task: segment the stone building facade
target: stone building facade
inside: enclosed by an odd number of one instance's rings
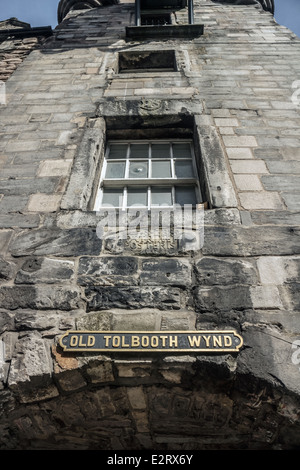
[[[5,82],[24,59],[32,50],[38,48],[43,42],[47,38],[52,35],[52,29],[50,26],[33,28],[27,23],[20,21],[16,18],[11,18],[4,21],[0,21],[0,78],[1,82]]]
[[[272,1],[165,1],[163,11],[145,1],[60,1],[58,8],[59,25],[43,45],[29,54],[6,81],[6,104],[0,106],[0,449],[128,450],[151,449],[169,450],[299,450],[300,434],[299,414],[300,212],[300,118],[296,84],[300,74],[299,39],[290,31],[274,22]],[[116,349],[112,351],[66,351],[61,338],[70,332],[140,332],[165,336],[170,332],[228,332],[232,330],[244,341],[240,350],[180,351],[175,348],[165,351]],[[161,230],[154,240],[140,225],[139,237],[121,236],[126,227],[120,223],[121,209],[113,211],[118,222],[117,237],[100,231],[108,213],[100,204],[121,194],[122,201],[161,201],[191,202],[190,187],[197,188],[188,232],[176,238],[172,231],[165,238]],[[152,179],[125,178],[120,171],[130,160],[128,146],[145,145],[152,170]],[[155,160],[154,146],[164,144],[172,148],[171,157],[164,156],[163,165]],[[186,152],[178,163],[176,151],[188,147],[194,149],[194,175]],[[142,173],[146,166],[138,153],[135,170]],[[103,176],[104,166],[112,170],[114,177]],[[166,177],[170,163],[177,173]],[[118,153],[106,155],[107,147]],[[169,224],[174,230],[176,214]],[[200,213],[200,226],[194,217]],[[148,216],[155,211],[150,204]]]

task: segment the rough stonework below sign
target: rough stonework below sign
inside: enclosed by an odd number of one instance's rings
[[[205,353],[210,352],[238,352],[243,344],[243,339],[234,330],[222,331],[209,331],[167,331],[145,332],[136,331],[132,332],[122,331],[70,331],[60,338],[60,344],[65,352],[81,352],[85,351],[98,352],[194,352],[201,352]]]

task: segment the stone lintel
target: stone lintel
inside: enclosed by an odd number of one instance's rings
[[[189,24],[185,25],[175,25],[153,26],[132,26],[126,27],[126,37],[131,40],[132,39],[138,39],[161,38],[171,38],[169,39],[179,38],[192,39],[203,35],[204,30],[204,26],[200,24]]]

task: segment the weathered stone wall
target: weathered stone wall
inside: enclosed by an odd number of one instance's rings
[[[207,1],[195,0],[195,22],[205,24],[204,35],[194,39],[126,41],[125,27],[133,23],[134,4],[116,5],[69,14],[42,49],[33,51],[6,82],[7,105],[1,107],[0,175],[0,340],[1,402],[0,448],[9,449],[290,449],[299,448],[299,373],[294,347],[299,336],[299,273],[300,269],[299,216],[300,195],[299,188],[299,107],[292,102],[293,84],[299,77],[299,40],[259,6],[222,5]],[[125,132],[127,125],[168,128],[171,122],[179,127],[191,117],[208,183],[207,195],[209,207],[205,212],[204,247],[192,252],[174,243],[158,244],[101,241],[95,232],[99,218],[89,207],[87,199],[105,143],[106,133]],[[174,355],[106,356],[62,353],[57,341],[68,329],[115,330],[187,330],[198,329],[236,329],[244,338],[244,348],[239,354],[206,356],[196,355]],[[178,70],[162,80],[161,74],[118,74],[117,53],[124,50],[150,50],[161,48],[176,50]],[[187,11],[176,12],[176,22],[186,23]],[[129,107],[132,112],[131,121],[127,119]]]
[[[28,55],[33,50],[39,47],[44,42],[45,38],[51,35],[51,28],[33,28],[28,24],[20,21],[15,18],[11,18],[4,21],[0,21],[0,80],[5,83],[12,74]]]

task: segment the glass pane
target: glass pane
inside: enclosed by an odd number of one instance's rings
[[[109,153],[107,158],[110,159],[125,159],[126,157],[127,149],[128,145],[126,144],[111,144],[109,148]]]
[[[182,187],[178,186],[179,187],[175,187],[175,203],[180,205],[182,206],[186,204],[191,204],[195,205],[197,203],[196,196],[195,187],[183,186]]]
[[[115,207],[120,207],[122,206],[123,198],[123,189],[119,188],[113,188],[115,189],[109,188],[104,188],[102,202],[102,206],[107,205],[111,205]]]
[[[107,162],[107,165],[105,178],[124,178],[125,172],[125,162]]]
[[[152,147],[152,158],[170,158],[170,145],[168,144],[153,144]]]
[[[149,150],[149,145],[147,144],[132,144],[130,147],[130,157],[131,159],[136,158],[148,158]]]
[[[194,172],[192,162],[191,160],[179,160],[175,161],[175,172],[176,176],[180,178],[189,177],[194,177]]]
[[[176,158],[191,158],[191,151],[190,144],[188,143],[180,143],[176,144],[173,144],[173,157]]]
[[[172,199],[171,188],[152,188],[151,193],[151,204],[152,206],[157,205],[172,205]]]
[[[152,177],[155,178],[166,178],[171,177],[171,168],[170,161],[152,161]]]
[[[147,178],[148,176],[148,162],[142,161],[140,162],[130,162],[129,173],[129,178]]]
[[[147,188],[128,188],[127,195],[127,206],[129,207],[133,205],[140,205],[147,206]]]

